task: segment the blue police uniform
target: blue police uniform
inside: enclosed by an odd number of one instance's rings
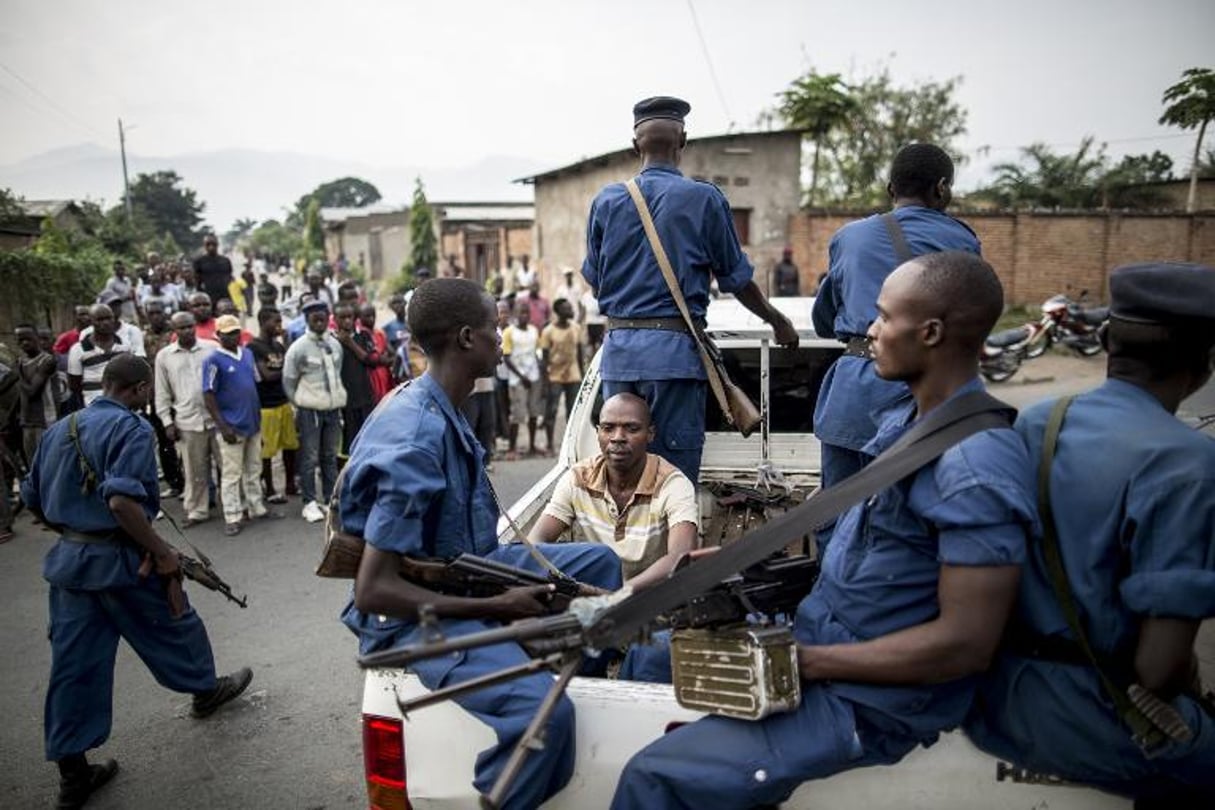
[[[603,344],[600,369],[605,399],[624,390],[642,396],[648,402],[657,435],[649,450],[666,458],[695,483],[698,479],[704,437],[707,378],[693,338],[684,332],[650,329],[609,329]],[[649,165],[637,178],[693,319],[705,319],[712,277],[722,292],[732,293],[744,288],[753,277],[753,267],[739,246],[728,201],[714,185],[686,179],[674,166]],[[623,183],[604,187],[592,203],[587,232],[587,254],[581,272],[594,291],[602,314],[617,319],[677,318],[681,317],[644,231],[638,211]]]
[[[889,410],[904,406],[912,397],[905,383],[882,380],[876,373],[871,360],[843,355],[831,366],[821,386],[814,414],[814,430],[822,445],[822,485],[830,486],[858,471],[865,464],[861,450],[874,436]],[[845,225],[833,235],[829,248],[829,270],[816,296],[811,313],[817,335],[841,339],[863,338],[877,315],[876,302],[884,280],[899,264],[893,243],[880,214]],[[913,256],[956,249],[980,254],[980,242],[970,228],[960,221],[934,209],[909,204],[893,211]]]
[[[522,545],[499,547],[496,532],[498,512],[484,468],[484,451],[470,427],[436,381],[426,373],[374,412],[354,444],[340,494],[342,528],[381,550],[409,556],[448,558],[467,552],[532,570],[539,568]],[[455,702],[496,731],[497,743],[478,756],[474,784],[479,791],[488,793],[554,680],[543,672],[457,698]],[[529,755],[503,806],[507,808],[534,808],[561,789],[572,775],[574,756],[573,704],[564,697],[547,728],[546,747]],[[526,662],[528,655],[515,643],[460,652],[410,665],[426,687],[433,690]],[[599,544],[540,545],[545,556],[565,573],[581,581],[613,590],[622,585],[619,561],[610,548]],[[361,654],[422,642],[422,635],[416,621],[361,613],[350,600],[341,619],[359,637]],[[439,626],[447,638],[501,626],[493,620],[442,619]]]
[[[1022,440],[1010,429],[976,433],[905,480],[846,512],[839,521],[814,590],[798,607],[793,633],[801,645],[848,644],[867,640],[931,621],[939,614],[937,597],[940,566],[1001,566],[1021,564],[1034,513],[1029,460]],[[613,810],[675,808],[744,808],[783,802],[800,783],[864,765],[895,763],[919,744],[930,745],[942,731],[962,722],[976,685],[972,677],[937,684],[897,686],[841,681],[804,683],[799,709],[752,722],[712,716],[670,732],[635,756],[624,769],[612,806]],[[863,451],[871,459],[893,444],[913,422],[914,401],[894,411]],[[981,389],[975,379],[954,394]]]
[[[1129,668],[1137,644],[1139,621],[1150,616],[1200,620],[1215,616],[1215,442],[1177,420],[1146,390],[1115,378],[1072,401],[1059,437],[1050,486],[1059,543],[1070,586],[1093,648],[1107,659]],[[1025,767],[1129,794],[1178,783],[1215,788],[1215,720],[1186,696],[1171,701],[1195,734],[1190,743],[1172,743],[1148,760],[1114,712],[1092,667],[1028,658],[1004,650],[986,679],[967,729],[979,747]],[[1039,636],[1073,638],[1053,590],[1040,546],[1029,553],[1013,622]],[[1027,442],[1031,458],[1040,457],[1051,401],[1025,410],[1015,427]]]
[[[202,620],[187,602],[184,614],[174,619],[159,576],[138,577],[142,553],[132,542],[100,539],[120,529],[107,504],[110,497],[121,494],[139,503],[150,520],[160,510],[154,433],[150,425],[119,402],[103,396],[75,415],[81,447],[98,479],[94,492],[82,493],[84,478],[66,418],[57,422],[45,433],[22,489],[22,498],[52,523],[99,540],[85,543],[62,536],[44,558],[43,576],[50,584],[50,639],[52,647],[52,671],[45,704],[45,743],[47,760],[59,760],[99,746],[108,738],[112,719],[113,670],[119,638],[126,639],[161,685],[178,692],[198,694],[216,687],[213,653]]]

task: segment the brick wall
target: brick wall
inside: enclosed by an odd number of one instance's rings
[[[985,255],[1003,281],[1008,305],[1034,305],[1057,293],[1088,290],[1092,299],[1106,301],[1108,271],[1124,263],[1153,260],[1191,261],[1215,266],[1215,214],[1128,215],[1122,214],[978,213],[959,215],[977,232]],[[860,213],[802,212],[790,217],[789,236],[805,290],[813,290],[820,275],[826,272],[828,247],[832,234],[843,225],[865,215]]]

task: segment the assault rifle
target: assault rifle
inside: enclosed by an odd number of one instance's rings
[[[544,657],[433,692],[401,708],[416,708],[527,675],[548,667],[558,670],[558,676],[491,790],[481,801],[483,808],[499,808],[530,751],[543,746],[543,732],[571,680],[581,667],[583,650],[601,650],[623,646],[644,637],[664,614],[695,616],[688,607],[735,575],[763,562],[790,542],[820,527],[849,508],[917,471],[965,438],[985,429],[1008,428],[1016,411],[986,394],[978,392],[958,396],[918,420],[896,443],[858,473],[828,489],[817,491],[809,499],[711,556],[676,571],[667,580],[648,589],[619,598],[608,596],[593,600],[575,600],[567,613],[519,621],[506,626],[454,638],[444,638],[432,614],[424,608],[420,617],[426,643],[365,655],[358,660],[364,667],[401,666],[458,651],[507,642],[543,647]],[[736,595],[746,588],[733,587]]]
[[[236,597],[230,587],[219,575],[215,570],[210,559],[195,547],[191,546],[192,550],[198,555],[198,560],[178,551],[180,571],[184,577],[220,594],[243,609],[247,607],[247,596]]]
[[[574,597],[592,595],[598,591],[571,578],[550,573],[542,574],[469,554],[461,554],[450,561],[417,559],[402,556],[400,574],[404,579],[438,593],[469,597],[488,597],[498,595],[511,588],[548,585],[554,586],[551,603],[562,611]]]

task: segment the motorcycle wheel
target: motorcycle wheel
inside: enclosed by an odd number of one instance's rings
[[[1003,361],[989,365],[980,364],[980,371],[984,378],[993,383],[1001,383],[1011,378],[1019,369],[1020,364],[1018,360],[1012,362]]]
[[[1074,347],[1079,354],[1086,357],[1090,357],[1095,356],[1102,351],[1102,346],[1095,335],[1091,338],[1077,343]]]
[[[1042,356],[1051,346],[1053,342],[1053,337],[1050,331],[1043,331],[1041,334],[1027,345],[1025,351],[1027,358],[1037,358]]]

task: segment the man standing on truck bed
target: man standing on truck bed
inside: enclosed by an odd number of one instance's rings
[[[626,390],[647,400],[655,426],[655,439],[649,448],[679,468],[695,484],[698,480],[704,439],[707,378],[695,342],[681,316],[643,228],[641,217],[624,184],[616,183],[603,188],[592,203],[587,232],[587,254],[581,271],[608,319],[600,370],[605,398]],[[634,105],[634,149],[643,161],[637,182],[653,216],[656,230],[669,257],[692,318],[703,323],[708,305],[711,278],[716,278],[720,291],[733,294],[746,308],[773,326],[776,343],[795,348],[799,338],[789,319],[772,307],[752,280],[753,266],[740,249],[728,200],[714,185],[684,178],[678,167],[687,140],[683,122],[691,106],[678,98],[654,96]]]
[[[917,143],[902,147],[893,160],[887,191],[893,201],[893,211],[847,224],[835,233],[829,245],[829,271],[817,292],[812,312],[814,328],[819,337],[835,337],[847,345],[845,353],[833,364],[820,388],[814,415],[814,431],[821,444],[822,485],[827,488],[860,470],[868,459],[862,448],[875,437],[888,411],[905,407],[912,397],[904,381],[883,380],[875,371],[866,331],[877,316],[875,303],[884,280],[895,268],[915,256],[951,249],[980,253],[980,242],[968,225],[943,213],[952,199],[953,161],[943,150],[933,144]],[[831,534],[829,529],[819,532],[820,547]]]
[[[352,599],[343,612],[343,622],[360,637],[361,654],[422,642],[428,633],[417,622],[419,607],[429,605],[445,638],[498,627],[502,622],[546,614],[553,586],[516,588],[491,598],[468,598],[437,593],[400,577],[401,556],[450,559],[464,552],[521,567],[536,568],[523,545],[499,546],[496,531],[498,511],[484,467],[484,452],[458,407],[472,392],[476,378],[492,375],[501,355],[495,303],[478,285],[465,279],[443,278],[423,282],[414,292],[407,313],[410,334],[427,354],[428,372],[384,400],[368,420],[353,447],[339,495],[341,528],[366,540]],[[488,793],[554,681],[550,673],[542,672],[456,698],[455,702],[495,730],[498,742],[478,756],[474,784],[481,793]],[[572,775],[574,759],[574,705],[564,696],[547,728],[544,749],[530,752],[502,808],[534,808],[561,789]],[[428,690],[451,685],[527,662],[528,655],[518,644],[500,644],[410,665]],[[611,591],[621,587],[620,565],[610,547],[581,543],[540,546],[545,556],[568,576]]]
[[[1005,648],[985,680],[967,731],[979,747],[1020,766],[1134,797],[1145,807],[1215,807],[1215,707],[1200,700],[1194,644],[1200,623],[1215,615],[1215,442],[1174,417],[1180,402],[1211,378],[1215,335],[1215,268],[1161,263],[1121,267],[1110,275],[1111,315],[1105,341],[1109,352],[1107,381],[1065,404],[1047,484],[1054,509],[1041,509],[1044,523],[1051,516],[1061,564],[1052,566],[1044,544],[1030,552]],[[1133,728],[1103,687],[1103,675],[1118,689],[1141,688],[1172,707],[1191,734],[1190,740],[1159,738],[1154,745],[1132,739]],[[1026,410],[1016,424],[1035,460],[1042,454],[1056,402],[1044,402]],[[1052,582],[1059,567],[1075,607],[1065,609]],[[1102,669],[1089,660],[1070,624],[1077,620]]]
[[[813,591],[799,605],[793,626],[803,687],[800,707],[756,722],[712,716],[671,731],[633,757],[622,772],[612,810],[725,809],[780,804],[802,783],[860,766],[895,763],[920,744],[932,744],[941,731],[958,725],[970,707],[976,674],[984,670],[995,651],[1015,596],[1026,536],[1034,521],[1030,465],[1024,443],[1010,427],[977,432],[900,482],[846,512],[838,522]],[[973,254],[955,251],[924,256],[903,265],[885,281],[877,301],[878,317],[869,328],[877,372],[885,379],[905,381],[914,400],[890,415],[864,451],[871,458],[893,445],[917,419],[960,396],[983,390],[976,373],[979,348],[1003,308],[1002,288],[992,268]]]

